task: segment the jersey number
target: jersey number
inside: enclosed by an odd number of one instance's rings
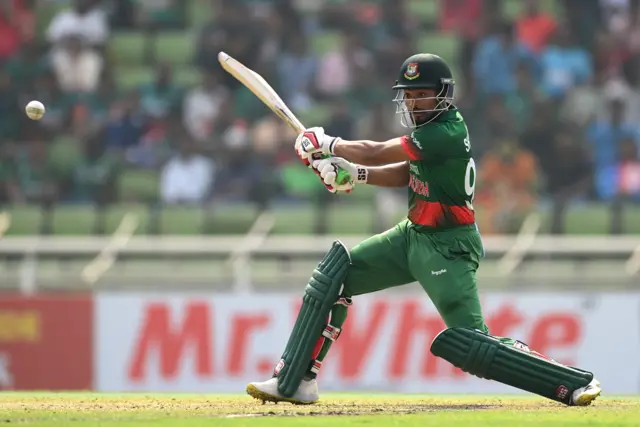
[[[468,206],[472,209],[471,202],[473,201],[475,194],[476,172],[476,168],[475,163],[473,158],[470,158],[468,162],[466,167],[465,178],[465,190],[466,194],[469,198]]]

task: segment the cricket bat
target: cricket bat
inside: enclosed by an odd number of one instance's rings
[[[306,128],[289,108],[272,87],[268,84],[264,78],[229,55],[224,52],[219,52],[218,59],[222,67],[226,71],[239,81],[255,95],[270,109],[288,125],[299,134],[303,132]],[[336,180],[338,184],[345,184],[351,179],[350,175],[345,171],[340,168]],[[323,155],[322,158],[328,158],[328,155]]]

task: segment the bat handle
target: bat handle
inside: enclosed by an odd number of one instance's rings
[[[338,167],[338,171],[336,179],[336,182],[340,185],[342,185],[348,183],[352,178],[350,174],[345,170],[342,168]],[[331,155],[325,155],[315,154],[311,157],[315,159],[321,158],[319,159],[324,159],[332,157]]]

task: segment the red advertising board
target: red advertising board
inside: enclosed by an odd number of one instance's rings
[[[40,295],[32,297],[0,293],[0,390],[83,390],[92,388],[93,352],[93,302],[90,294],[62,294]]]

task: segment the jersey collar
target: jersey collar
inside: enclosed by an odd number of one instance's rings
[[[441,122],[457,120],[458,113],[458,109],[454,106],[450,106],[448,110],[439,115],[434,121],[437,122]]]

